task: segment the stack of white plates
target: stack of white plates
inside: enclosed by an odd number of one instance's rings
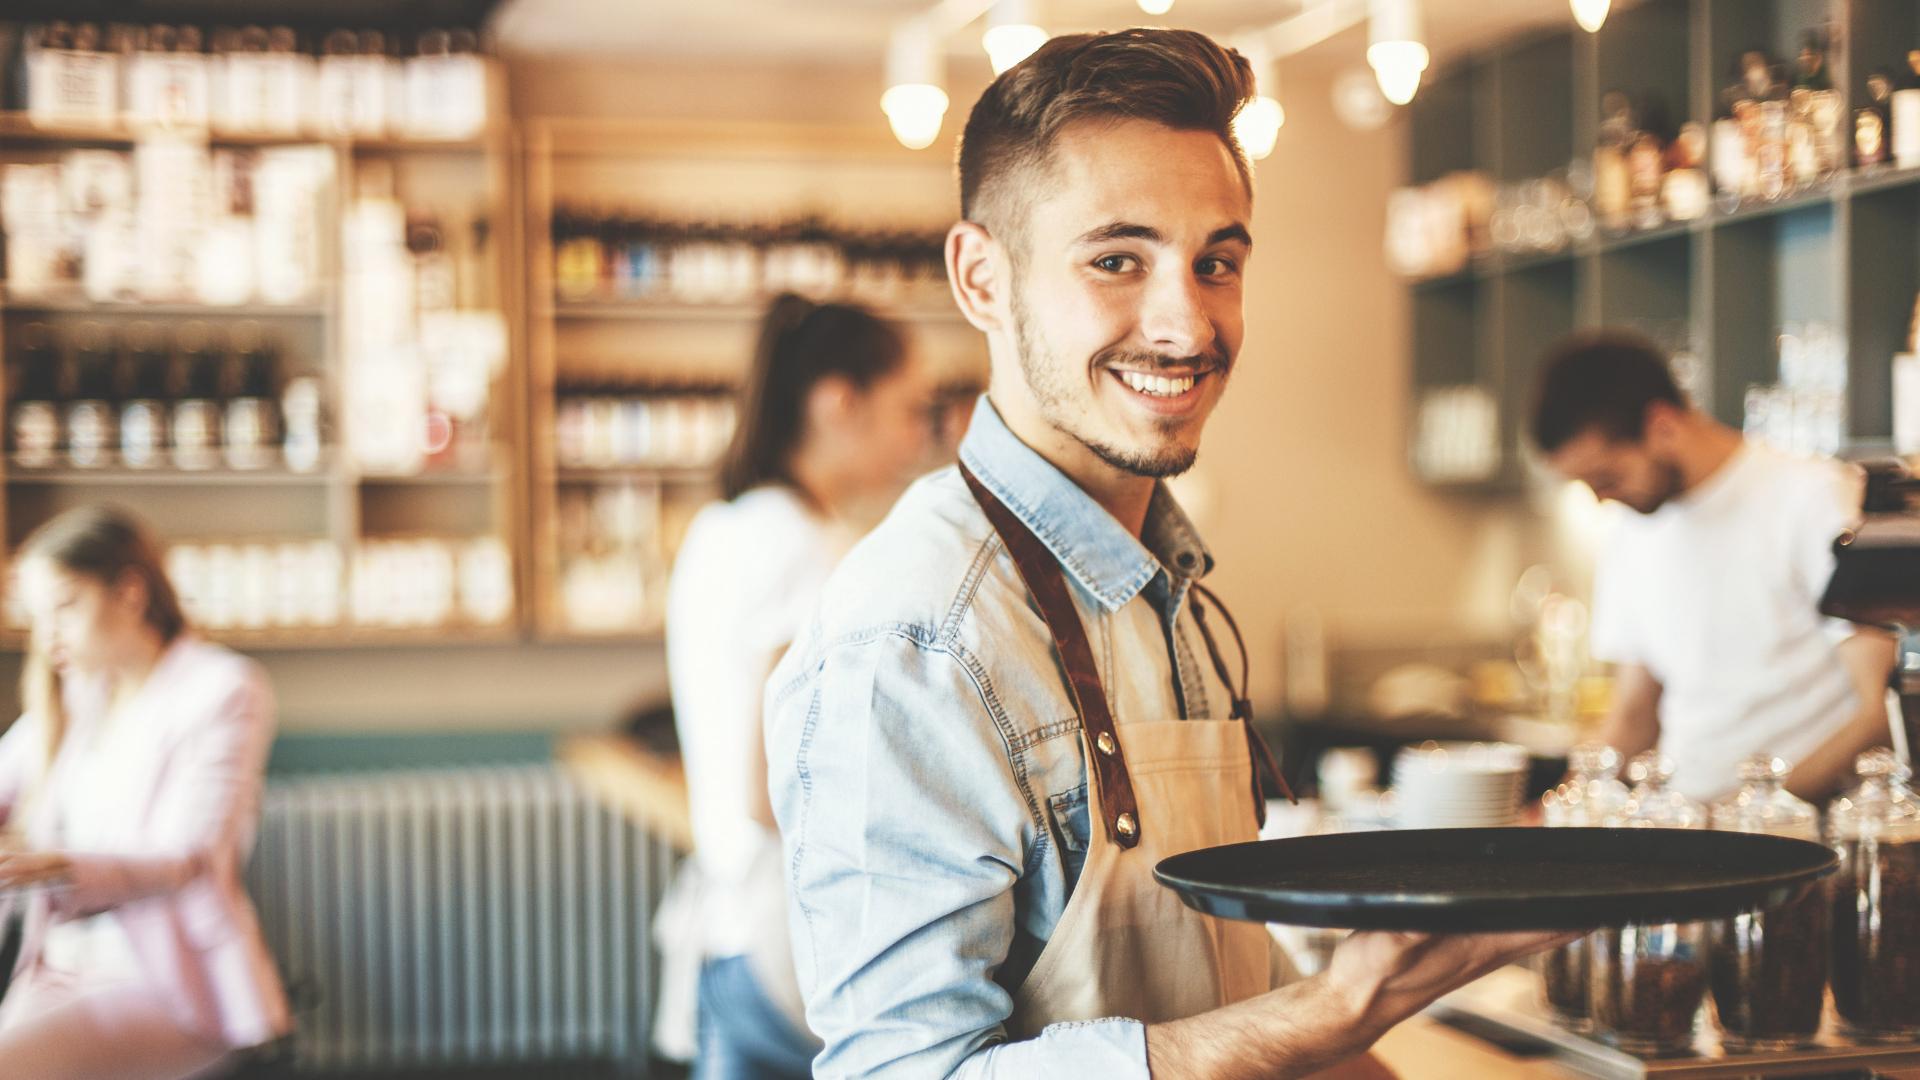
[[[1429,742],[1402,750],[1394,762],[1394,799],[1397,825],[1402,828],[1454,828],[1507,826],[1515,822],[1530,761],[1523,747],[1504,743]]]

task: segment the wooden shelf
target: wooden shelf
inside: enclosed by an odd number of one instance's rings
[[[199,318],[323,318],[331,312],[324,304],[313,302],[290,304],[251,303],[230,305],[168,302],[120,301],[101,302],[89,299],[80,292],[64,290],[49,294],[21,293],[8,290],[0,293],[0,310],[25,313],[74,313],[94,315],[125,315],[155,317],[181,316]]]
[[[166,485],[214,487],[233,486],[239,487],[269,485],[314,486],[327,484],[332,477],[323,467],[313,472],[294,472],[281,468],[265,468],[257,470],[211,469],[201,471],[166,468],[138,469],[119,466],[90,469],[69,467],[33,468],[10,462],[7,467],[6,483],[13,486],[57,485]]]
[[[714,467],[616,466],[612,467],[567,467],[557,470],[555,477],[560,483],[588,483],[633,480],[653,481],[665,484],[718,484],[721,478],[720,469]]]
[[[731,304],[685,304],[661,302],[585,302],[568,301],[554,303],[545,313],[558,320],[626,320],[650,322],[695,323],[728,323],[755,322],[765,315],[766,302]],[[854,298],[851,302],[867,304],[885,316],[913,322],[941,323],[945,322],[964,323],[964,319],[956,309],[918,305],[899,307]]]
[[[446,648],[494,644],[513,644],[524,640],[517,626],[511,625],[491,627],[460,625],[437,628],[395,628],[348,626],[278,629],[194,629],[204,638],[239,651],[271,652],[276,651],[345,650],[376,648]],[[18,653],[24,650],[27,638],[23,630],[10,628],[0,633],[0,652]]]
[[[0,112],[0,141],[100,145],[131,145],[144,138],[170,136],[201,140],[216,146],[271,146],[332,145],[355,151],[452,151],[485,152],[507,135],[504,128],[491,129],[470,137],[442,138],[403,136],[368,138],[312,133],[240,133],[133,123],[125,120],[100,125],[82,124],[39,124],[23,111]]]
[[[445,470],[441,471],[429,471],[413,474],[360,474],[354,478],[362,486],[404,487],[409,486],[432,487],[454,487],[488,485],[503,481],[508,476],[503,472],[472,470]]]

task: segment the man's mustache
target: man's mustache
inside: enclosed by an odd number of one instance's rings
[[[1102,367],[1117,367],[1135,370],[1193,370],[1210,373],[1229,374],[1234,362],[1221,348],[1190,356],[1179,357],[1139,350],[1113,350],[1100,354],[1096,359],[1096,365]]]

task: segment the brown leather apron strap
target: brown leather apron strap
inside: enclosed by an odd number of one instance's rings
[[[1278,790],[1291,802],[1297,804],[1298,800],[1287,783],[1268,745],[1253,723],[1251,702],[1247,695],[1250,678],[1250,657],[1236,621],[1216,593],[1194,580],[1190,605],[1217,676],[1227,689],[1232,700],[1230,717],[1242,723],[1248,742],[1252,776],[1252,789],[1258,822],[1264,826],[1266,818],[1266,796],[1261,777],[1263,768]],[[1206,604],[1217,610],[1233,635],[1241,657],[1241,676],[1237,684],[1233,681],[1207,620]]]
[[[1066,671],[1069,690],[1084,729],[1100,785],[1099,799],[1109,839],[1123,848],[1134,848],[1141,836],[1136,799],[1124,755],[1089,640],[1055,556],[963,463],[959,469],[974,497],[1005,544],[1020,575],[1038,605]]]

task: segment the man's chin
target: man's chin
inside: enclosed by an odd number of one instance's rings
[[[1156,448],[1122,448],[1082,439],[1092,452],[1108,465],[1127,473],[1144,478],[1165,479],[1180,475],[1190,470],[1197,460],[1197,448],[1178,445],[1168,445]]]

